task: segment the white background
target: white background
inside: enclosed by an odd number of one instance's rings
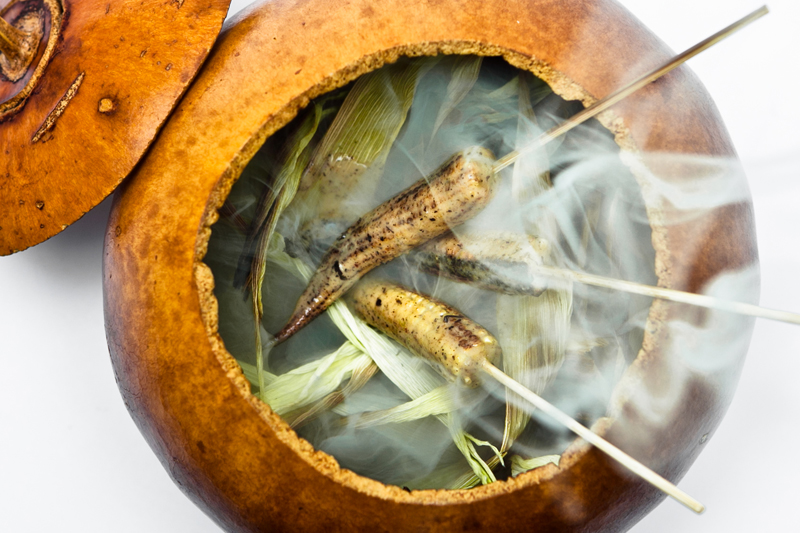
[[[108,200],[63,233],[33,249],[0,260],[0,531],[218,532],[218,528],[180,493],[149,449],[128,416],[115,385],[105,340],[101,299],[102,238],[109,207]],[[800,1],[774,0],[770,16],[690,62],[717,102],[745,166],[754,198],[763,277],[761,302],[763,306],[800,311],[800,256],[795,235],[800,219],[800,140],[795,127],[800,121],[797,98],[800,81]],[[738,391],[722,426],[679,486],[706,504],[709,510],[700,518],[669,499],[633,529],[637,532],[796,531],[800,498],[798,441],[800,414],[800,328],[759,321]],[[758,0],[621,0],[674,50],[682,50],[759,6]],[[234,1],[233,13],[247,2]]]

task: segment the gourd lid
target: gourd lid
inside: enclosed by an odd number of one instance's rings
[[[27,248],[56,235],[108,196],[136,165],[204,61],[221,28],[231,0],[0,0],[0,53],[0,255],[7,255]]]

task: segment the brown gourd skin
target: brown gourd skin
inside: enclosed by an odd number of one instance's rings
[[[310,98],[342,85],[402,53],[465,53],[502,54],[511,64],[537,72],[560,94],[589,102],[612,92],[637,72],[647,71],[672,55],[662,43],[620,6],[609,0],[455,0],[446,2],[273,0],[253,6],[229,23],[206,65],[136,172],[116,195],[106,236],[104,270],[106,328],[113,366],[123,398],[136,424],[181,490],[227,531],[542,531],[626,531],[665,497],[660,492],[626,473],[599,451],[574,444],[559,462],[505,481],[465,491],[403,491],[340,469],[332,457],[314,450],[250,393],[250,387],[217,335],[217,313],[211,273],[202,263],[210,227],[233,181],[266,138],[289,121]],[[681,479],[717,426],[731,399],[746,349],[724,354],[732,363],[725,371],[701,376],[688,366],[664,325],[684,314],[684,307],[659,302],[652,307],[646,326],[643,349],[617,389],[612,419],[599,422],[593,429],[674,482]],[[692,72],[682,67],[618,105],[603,119],[619,133],[619,142],[644,150],[734,157],[734,151],[715,106]],[[661,226],[653,221],[656,270],[660,286],[697,291],[720,272],[752,266],[757,261],[751,204],[745,202],[722,207],[684,224]],[[662,425],[655,424],[642,405],[674,388],[674,375],[686,376]],[[628,439],[628,428],[640,428],[642,439]]]
[[[493,196],[497,179],[492,170],[494,158],[490,151],[479,147],[472,147],[454,156],[428,179],[421,180],[360,218],[337,239],[325,255],[311,280],[301,296],[287,325],[274,336],[277,342],[284,341],[325,310],[370,270],[441,234],[473,217],[486,206]]]
[[[231,0],[64,0],[64,22],[52,57],[29,98],[16,112],[0,117],[0,256],[23,250],[59,233],[108,196],[131,171],[149,146],[202,64],[222,26]],[[29,75],[14,84],[0,78],[0,109],[24,88]],[[46,40],[39,47],[38,57],[44,53]],[[65,106],[58,115],[59,104]],[[38,58],[30,68],[35,69]]]
[[[498,342],[487,330],[448,305],[389,282],[377,280],[365,280],[356,285],[352,295],[355,310],[366,322],[395,339],[415,354],[428,360],[449,380],[456,379],[468,387],[477,387],[481,382],[480,369],[484,360],[492,363],[499,360],[501,352]]]

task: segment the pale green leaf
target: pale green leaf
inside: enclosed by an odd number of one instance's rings
[[[408,422],[431,416],[449,413],[455,411],[462,406],[453,399],[451,385],[443,385],[415,399],[385,410],[362,413],[353,415],[357,419],[353,425],[356,429],[378,426],[383,424]]]
[[[537,394],[541,394],[556,375],[564,360],[570,328],[573,301],[571,285],[562,290],[547,290],[538,297],[499,295],[496,303],[498,320],[498,340],[503,349],[503,369],[505,373]],[[550,164],[546,149],[540,148],[525,155],[515,164],[512,175],[513,197],[520,202],[525,202],[551,188],[549,172]],[[518,77],[520,119],[518,123],[517,139],[518,149],[538,135],[536,116],[531,102],[528,81],[532,76],[522,75]],[[507,391],[506,417],[503,441],[501,449],[506,452],[523,431],[529,420],[529,407],[523,408],[524,402],[512,392]],[[545,213],[526,229],[528,234],[544,238],[550,242],[557,242],[556,225],[552,217]],[[558,264],[557,252],[555,248],[550,259]]]
[[[439,111],[430,136],[431,140],[435,136],[442,124],[469,92],[477,81],[482,62],[482,57],[478,56],[459,56],[453,63],[451,74],[451,79],[447,86],[445,99]]]
[[[353,345],[370,356],[384,374],[403,392],[413,400],[419,398],[445,384],[445,380],[422,359],[413,355],[405,348],[386,336],[373,329],[365,322],[353,314],[344,302],[337,300],[325,311],[333,322]],[[483,483],[496,481],[491,469],[478,455],[470,438],[453,415],[449,413],[436,416],[448,428],[455,443],[466,459],[470,467]],[[284,252],[283,238],[276,233],[267,259],[282,267],[307,282],[313,274],[313,270],[301,260],[290,256]]]
[[[549,455],[537,457],[529,459],[525,459],[518,455],[513,455],[511,458],[511,464],[512,476],[515,477],[520,474],[528,471],[551,463],[557,465],[558,467],[561,457],[560,455]]]
[[[310,143],[322,118],[322,103],[315,103],[298,127],[289,138],[283,150],[282,163],[279,173],[265,191],[261,199],[240,259],[240,264],[237,273],[239,281],[248,270],[247,283],[251,296],[254,319],[254,335],[259,389],[263,392],[265,385],[262,378],[262,372],[266,366],[262,347],[261,332],[261,319],[263,315],[262,287],[265,270],[265,260],[268,246],[280,216],[295,196],[303,170],[311,155]]]
[[[337,389],[345,380],[350,378],[354,370],[369,361],[369,356],[347,341],[339,349],[332,353],[279,376],[267,386],[261,395],[262,399],[271,406],[276,413],[283,414],[290,412],[311,404]]]
[[[412,103],[419,78],[432,64],[432,60],[425,61],[400,62],[361,76],[354,84],[325,135],[315,150],[301,180],[300,191],[292,208],[301,233],[316,232],[329,221],[341,222],[342,226],[354,220],[353,214],[367,209],[375,193],[389,152],[405,121]]]

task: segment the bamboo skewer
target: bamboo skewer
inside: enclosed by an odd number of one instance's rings
[[[545,145],[552,140],[606,110],[626,97],[678,67],[686,61],[768,13],[768,8],[763,6],[748,15],[683,52],[664,64],[542,134],[530,144],[522,149],[511,152],[496,162],[492,171],[498,172],[512,164],[523,155]],[[619,462],[628,469],[690,509],[699,514],[706,510],[703,505],[670,482],[576,421],[563,412],[506,375],[489,362],[484,360],[482,367],[487,374],[575,433],[582,438]],[[531,266],[532,272],[563,279],[689,304],[747,315],[800,324],[800,315],[792,313],[762,308],[756,305],[727,301],[708,296],[689,293],[550,267]]]
[[[704,512],[705,506],[680,489],[672,483],[576,421],[568,415],[539,396],[535,394],[508,376],[488,361],[484,360],[482,367],[483,371],[541,411],[547,414],[585,440],[616,460],[626,468],[696,513],[700,514]]]
[[[536,265],[529,265],[531,272],[553,278],[560,279],[662,299],[706,308],[720,310],[760,318],[800,325],[800,314],[761,307],[757,305],[722,299],[706,295],[696,294],[678,290],[651,286],[629,281],[622,280],[560,268]]]
[[[626,97],[678,67],[686,61],[768,13],[768,8],[763,6],[748,15],[683,52],[664,64],[542,134],[530,144],[522,149],[511,152],[496,162],[492,171],[498,172],[512,164],[523,155],[545,145],[552,140],[606,110]],[[702,504],[661,476],[573,419],[565,413],[508,376],[485,359],[481,368],[491,377],[617,461],[629,470],[696,513],[701,514],[706,509]],[[549,276],[663,299],[747,315],[800,324],[800,315],[792,313],[762,308],[755,305],[723,300],[708,296],[651,286],[556,268],[531,265],[531,271]]]
[[[543,133],[527,146],[522,149],[511,152],[497,160],[493,168],[494,172],[498,172],[512,164],[521,156],[545,145],[552,140],[606,110],[639,89],[647,85],[673,70],[689,59],[693,57],[770,12],[765,4],[760,8],[676,56],[661,66],[651,71],[614,93],[600,100],[558,125]]]

